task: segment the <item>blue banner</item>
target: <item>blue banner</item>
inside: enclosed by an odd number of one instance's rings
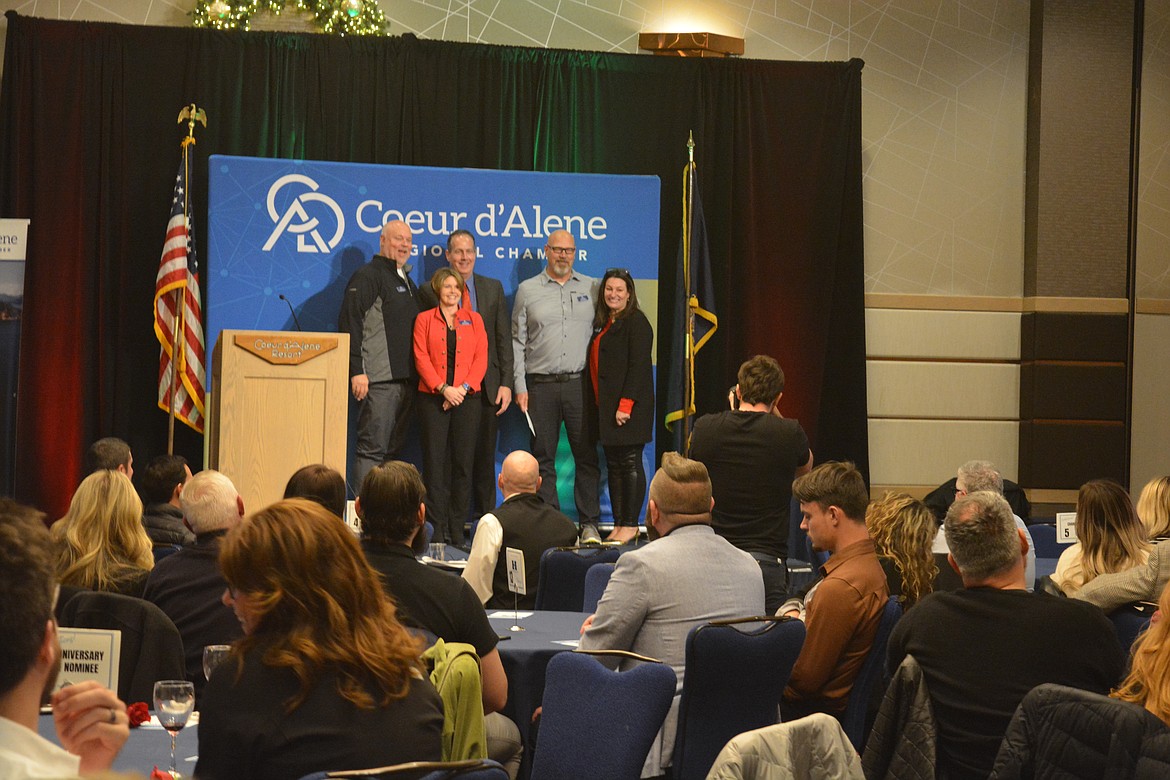
[[[598,278],[610,267],[627,268],[636,281],[640,302],[652,324],[657,322],[660,185],[658,177],[504,171],[304,161],[214,155],[210,159],[205,303],[208,359],[222,329],[295,330],[292,307],[303,331],[335,331],[344,286],[354,271],[377,253],[380,228],[388,220],[403,219],[414,231],[413,279],[422,286],[446,262],[444,254],[448,233],[461,228],[475,234],[478,254],[475,272],[501,280],[510,304],[517,285],[545,267],[544,248],[548,233],[561,228],[573,233],[579,251],[575,268]],[[509,412],[502,421],[499,451],[508,452],[524,438],[519,416]],[[562,469],[558,457],[558,484],[563,489],[569,471],[568,499],[561,507],[572,516],[571,469]]]

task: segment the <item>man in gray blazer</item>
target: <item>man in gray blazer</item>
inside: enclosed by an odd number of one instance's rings
[[[1155,544],[1146,564],[1117,573],[1099,575],[1071,596],[1095,604],[1108,614],[1125,605],[1139,601],[1158,602],[1161,594],[1170,582],[1170,539]]]
[[[647,518],[651,544],[621,555],[595,614],[584,622],[580,649],[622,649],[655,658],[673,666],[681,692],[685,663],[685,648],[688,632],[706,621],[760,615],[764,608],[764,585],[754,558],[715,534],[711,526],[712,494],[707,468],[702,464],[668,451],[651,483]],[[671,761],[677,719],[677,697],[648,756],[642,777],[661,775]]]
[[[513,357],[509,308],[500,281],[474,273],[477,255],[474,236],[468,230],[460,229],[450,233],[447,241],[446,258],[450,266],[461,275],[465,283],[464,302],[481,315],[487,332],[488,346],[488,365],[481,396],[485,407],[480,417],[480,426],[472,474],[472,506],[476,517],[496,507],[495,458],[499,416],[505,412],[512,400]],[[421,285],[419,291],[425,309],[438,305],[430,285]]]

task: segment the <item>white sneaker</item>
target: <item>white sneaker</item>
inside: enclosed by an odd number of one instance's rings
[[[591,523],[581,524],[580,530],[579,543],[583,545],[586,544],[599,544],[602,540],[598,529],[596,525]]]

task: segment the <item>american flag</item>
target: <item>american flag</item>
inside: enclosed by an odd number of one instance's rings
[[[175,416],[198,432],[204,432],[205,374],[205,345],[202,324],[201,297],[187,196],[186,153],[184,148],[184,159],[180,164],[174,191],[172,207],[156,281],[154,304],[154,329],[161,346],[159,372],[158,406],[165,411],[170,412],[172,388],[175,393]],[[181,329],[177,360],[172,354],[176,327]],[[182,310],[176,316],[176,290],[180,290],[183,301]],[[172,373],[176,365],[180,381],[177,387]]]

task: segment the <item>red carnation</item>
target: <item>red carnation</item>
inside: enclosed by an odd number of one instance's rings
[[[148,706],[145,702],[137,702],[130,704],[127,708],[127,712],[129,720],[129,727],[135,728],[150,720],[150,714]]]

